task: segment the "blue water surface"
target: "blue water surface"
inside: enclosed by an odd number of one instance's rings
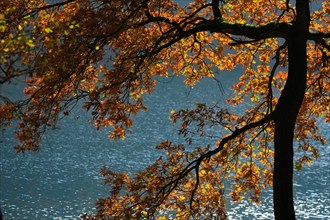
[[[166,79],[158,79],[158,87],[154,93],[145,97],[148,112],[141,113],[134,118],[133,133],[127,136],[125,140],[115,141],[107,139],[107,129],[97,130],[87,122],[91,115],[79,108],[74,110],[69,116],[60,121],[56,128],[46,132],[42,142],[42,149],[37,153],[28,153],[16,155],[13,148],[17,142],[12,136],[12,129],[6,128],[2,133],[0,146],[1,160],[0,164],[1,174],[1,209],[6,219],[78,219],[81,214],[87,212],[93,212],[95,202],[99,197],[106,196],[108,188],[103,186],[99,173],[100,168],[105,165],[119,171],[125,171],[132,174],[151,164],[160,154],[155,148],[156,144],[166,139],[176,142],[181,141],[177,134],[177,127],[173,126],[168,117],[171,110],[194,106],[195,102],[212,104],[216,102],[227,108],[225,100],[231,93],[231,85],[239,78],[237,73],[228,73],[224,76],[217,76],[220,83],[212,79],[204,80],[193,87],[186,87],[182,82],[182,78]],[[298,219],[330,219],[330,146],[328,142],[323,146],[318,146],[321,155],[319,159],[302,171],[295,174],[295,206]],[[266,189],[260,206],[254,205],[245,200],[238,204],[229,204],[228,211],[229,219],[273,219],[272,198],[272,189]],[[320,121],[320,126],[324,135],[330,137],[329,126]],[[18,96],[22,93],[17,90],[10,90],[12,96]]]

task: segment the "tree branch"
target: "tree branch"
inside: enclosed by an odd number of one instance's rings
[[[200,157],[199,159],[204,160],[205,158],[209,158],[214,155],[220,152],[223,148],[225,144],[229,141],[234,139],[245,132],[251,129],[262,125],[272,120],[273,118],[274,112],[271,112],[271,113],[267,115],[263,118],[260,120],[246,125],[241,128],[236,129],[232,134],[222,139],[219,145],[216,149],[209,151]]]
[[[214,20],[217,20],[222,18],[222,16],[219,8],[219,4],[220,0],[212,0],[212,7],[214,18]]]
[[[272,101],[273,97],[272,86],[272,81],[275,74],[275,72],[277,68],[280,63],[280,54],[281,50],[282,50],[287,47],[287,43],[285,42],[284,44],[279,47],[276,51],[275,59],[275,63],[270,73],[270,75],[268,83],[268,109],[271,111],[273,111]]]
[[[237,129],[230,135],[222,139],[218,147],[203,154],[196,159],[187,164],[183,170],[178,173],[176,178],[172,179],[162,187],[158,193],[155,198],[158,198],[158,201],[155,207],[163,202],[177,186],[181,180],[185,178],[189,173],[195,170],[196,176],[196,182],[194,187],[191,192],[190,201],[190,206],[192,208],[193,198],[198,188],[199,182],[199,168],[203,160],[208,159],[223,150],[224,146],[227,142],[236,138],[240,135],[249,130],[256,127],[261,126],[273,119],[273,111],[260,120],[246,125],[241,128]]]
[[[325,39],[329,39],[330,37],[330,33],[309,33],[309,35],[308,39],[311,40],[312,40],[317,43],[321,45],[321,46],[329,51],[330,51],[330,46],[325,40]]]
[[[197,27],[190,31],[197,31],[199,32],[204,31],[208,31],[218,33],[225,33],[235,35],[243,36],[247,37],[251,39],[258,40],[277,37],[282,38],[286,38],[290,25],[286,23],[274,23],[274,22],[259,26],[255,26],[246,24],[241,24],[225,22],[209,20],[200,23],[195,26]]]
[[[65,1],[49,5],[48,5],[41,7],[32,9],[32,11],[26,13],[21,16],[20,18],[22,18],[26,16],[34,14],[40,11],[45,10],[50,8],[63,6],[67,4],[76,1],[74,0],[69,0]]]
[[[178,42],[182,39],[186,38],[200,32],[205,32],[207,31],[215,33],[220,33],[244,36],[251,39],[255,41],[270,38],[286,38],[288,32],[292,25],[285,23],[269,23],[265,25],[259,26],[255,26],[243,24],[230,23],[226,22],[211,20],[203,20],[195,25],[195,27],[185,31],[176,32],[176,30],[172,30],[171,33],[166,33],[168,38],[170,40],[161,44],[166,39],[161,36],[159,40],[155,43],[151,50],[146,53],[146,56],[152,56],[158,53],[162,50],[169,47]]]

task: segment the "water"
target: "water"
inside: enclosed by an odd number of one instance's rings
[[[158,158],[159,152],[155,151],[155,145],[161,141],[167,139],[178,141],[177,130],[168,119],[170,110],[185,107],[192,107],[197,102],[204,102],[211,103],[216,102],[223,103],[230,93],[230,86],[238,77],[237,73],[230,76],[220,77],[221,87],[212,79],[205,80],[193,88],[186,88],[182,83],[182,79],[166,80],[160,82],[157,90],[151,95],[146,97],[146,101],[149,111],[138,115],[134,118],[135,124],[133,128],[134,133],[130,135],[123,141],[113,141],[106,138],[107,130],[98,131],[86,122],[90,116],[82,110],[78,109],[62,121],[56,129],[47,132],[42,142],[42,147],[39,153],[27,153],[23,155],[16,155],[12,147],[17,142],[12,138],[10,130],[5,131],[0,144],[1,161],[0,165],[1,171],[1,209],[6,219],[78,219],[80,214],[93,211],[95,202],[99,197],[107,195],[107,189],[103,184],[98,172],[103,165],[108,166],[115,170],[133,173],[144,168]],[[302,171],[295,174],[295,203],[298,219],[330,219],[330,164],[329,160],[330,154],[329,143],[320,147],[321,158]],[[238,204],[232,205],[228,210],[229,219],[273,219],[272,189],[266,189],[261,205],[257,206],[244,201]],[[322,125],[324,134],[329,134],[329,125]]]

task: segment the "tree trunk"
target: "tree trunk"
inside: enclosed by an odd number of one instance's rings
[[[274,211],[276,220],[294,220],[295,216],[293,198],[293,167],[294,169],[293,158],[294,153],[293,146],[293,139],[296,119],[304,97],[306,87],[307,65],[306,44],[308,35],[309,19],[309,0],[297,0],[296,6],[297,18],[287,39],[288,47],[288,56],[289,68],[287,81],[275,110],[275,115],[274,119],[275,125],[275,131],[274,144],[275,148],[274,171],[273,183],[274,197]]]

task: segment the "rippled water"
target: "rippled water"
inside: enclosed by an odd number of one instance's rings
[[[98,173],[101,166],[105,165],[120,171],[136,172],[154,161],[160,154],[154,150],[155,145],[165,139],[178,140],[176,129],[168,119],[170,110],[193,106],[195,102],[218,102],[223,103],[227,96],[232,82],[238,75],[227,78],[221,79],[222,87],[212,80],[206,80],[193,88],[185,88],[180,80],[176,79],[170,82],[160,82],[157,90],[151,95],[146,97],[146,103],[150,110],[146,113],[142,113],[135,118],[134,133],[130,135],[123,141],[112,141],[106,138],[106,130],[96,131],[87,121],[89,116],[79,109],[63,120],[57,129],[47,132],[43,140],[41,152],[35,153],[28,153],[24,155],[15,155],[13,147],[16,142],[11,136],[10,130],[5,131],[0,144],[1,161],[0,165],[1,171],[1,209],[6,219],[77,219],[81,213],[93,211],[94,204],[97,198],[107,195],[107,189],[103,185]],[[320,146],[321,158],[302,171],[295,174],[295,203],[298,219],[330,219],[330,161],[330,148],[328,143],[324,146]],[[238,204],[229,205],[228,214],[230,219],[273,219],[272,198],[272,192],[269,188],[264,194],[262,205],[257,206],[244,201]],[[329,137],[329,125],[322,125],[323,132]]]

